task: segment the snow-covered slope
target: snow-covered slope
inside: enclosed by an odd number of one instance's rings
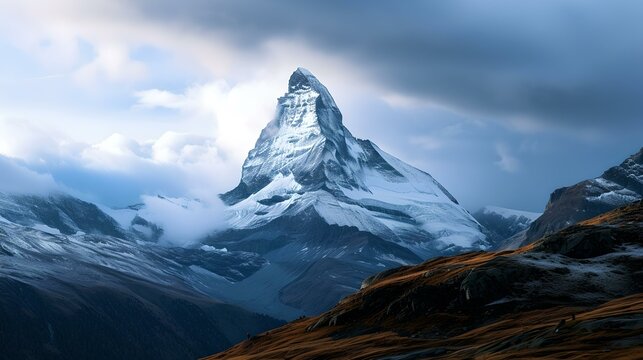
[[[254,148],[250,152],[243,166],[240,184],[222,197],[229,206],[228,221],[234,229],[249,229],[258,228],[282,217],[296,218],[300,214],[313,210],[328,224],[352,226],[407,248],[423,258],[446,249],[483,249],[488,246],[480,226],[434,178],[388,154],[368,140],[357,139],[342,125],[342,115],[327,89],[307,70],[299,68],[291,76],[287,93],[279,99],[276,116],[262,132]]]
[[[186,248],[161,246],[153,242],[140,240],[140,235],[124,227],[97,206],[62,193],[40,195],[0,193],[0,316],[2,320],[0,352],[10,358],[195,358],[217,349],[224,349],[252,332],[262,331],[278,324],[275,320],[224,303],[214,296],[213,284],[238,282],[253,274],[268,263],[257,253],[219,249],[209,246]],[[136,217],[136,208],[115,212],[122,216],[121,221]],[[153,332],[140,332],[147,328],[155,328]],[[92,353],[100,348],[101,354]]]
[[[119,226],[115,220],[103,212],[94,204],[83,201],[63,193],[54,193],[46,195],[18,194],[0,193],[0,216],[10,222],[52,233],[71,235],[79,233],[100,234],[121,237],[126,237],[126,233]]]
[[[538,218],[542,213],[531,212],[495,206],[488,205],[482,208],[481,211],[482,213],[490,215],[497,215],[503,218],[508,219],[515,218],[519,219],[523,218],[526,219],[526,222],[531,222]]]
[[[203,278],[223,279],[230,282],[238,281],[252,274],[267,262],[257,254],[252,252],[232,251],[199,244],[189,247],[162,246],[140,237],[134,225],[146,220],[135,221],[139,213],[146,214],[143,206],[133,206],[126,209],[110,210],[111,215],[118,215],[125,226],[120,227],[118,222],[96,205],[63,193],[56,193],[48,195],[14,194],[0,193],[0,255],[10,256],[9,260],[14,263],[32,263],[34,272],[54,273],[48,266],[58,266],[64,262],[99,265],[103,268],[125,273],[161,283],[180,280],[187,285],[203,290]],[[60,273],[59,277],[76,277],[75,273]],[[30,271],[23,271],[22,275],[29,277]],[[0,265],[7,258],[0,257]],[[188,199],[174,199],[183,201],[187,203]],[[167,279],[175,276],[174,280]]]
[[[541,213],[530,212],[494,206],[486,206],[473,214],[474,218],[487,229],[489,240],[494,249],[512,249],[517,247],[524,239],[524,234],[529,225],[539,217]]]

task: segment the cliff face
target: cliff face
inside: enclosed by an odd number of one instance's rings
[[[528,357],[567,358],[580,355],[612,359],[640,353],[643,348],[640,338],[643,331],[643,202],[637,202],[546,237],[533,244],[516,250],[492,253],[475,252],[451,257],[443,257],[415,266],[408,266],[390,270],[367,279],[359,292],[345,298],[330,311],[317,317],[298,320],[275,330],[257,336],[211,358],[220,359],[239,356],[245,359],[284,358],[298,359],[323,358],[369,359],[376,358],[405,359],[431,357],[444,358],[464,358],[480,356],[501,359]]]

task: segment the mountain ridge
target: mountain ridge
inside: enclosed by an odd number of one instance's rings
[[[643,198],[643,147],[638,152],[625,159],[621,164],[611,167],[600,176],[592,179],[584,180],[574,185],[557,189],[552,192],[543,214],[529,226],[522,244],[527,244],[534,241],[543,236],[566,227],[606,212],[623,205]]]
[[[552,234],[534,243],[516,250],[497,252],[471,252],[450,257],[439,257],[414,266],[406,266],[388,270],[365,280],[360,290],[338,302],[332,310],[315,317],[299,319],[272,331],[259,334],[223,352],[205,359],[241,358],[246,359],[282,358],[299,359],[321,358],[330,359],[406,359],[427,358],[454,359],[482,357],[492,359],[535,358],[572,358],[589,356],[601,359],[628,358],[640,353],[643,347],[640,341],[643,325],[642,251],[643,202],[639,201]]]
[[[223,349],[242,339],[248,331],[270,328],[282,323],[277,319],[251,312],[236,305],[225,303],[208,293],[203,283],[211,278],[234,282],[249,276],[265,264],[265,260],[252,253],[164,247],[141,237],[134,231],[120,227],[117,221],[95,205],[62,193],[42,194],[0,194],[0,324],[0,358],[44,358],[53,359],[86,358],[108,359],[117,358],[147,358],[164,359],[193,358],[207,354],[216,349]]]
[[[490,241],[494,250],[516,249],[523,240],[524,235],[532,222],[542,215],[542,213],[537,213],[505,208],[496,206],[485,206],[472,214],[475,219],[487,230]]]

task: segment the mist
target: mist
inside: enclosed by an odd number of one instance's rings
[[[169,198],[145,195],[141,197],[146,207],[140,214],[147,220],[160,226],[164,231],[159,241],[159,245],[189,247],[198,244],[201,239],[212,232],[223,229],[225,225],[223,213],[224,205],[220,200],[213,199],[205,201],[176,198]]]

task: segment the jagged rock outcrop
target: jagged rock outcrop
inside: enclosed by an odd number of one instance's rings
[[[643,148],[628,158],[619,165],[606,170],[600,177],[583,181],[575,185],[558,189],[553,192],[542,216],[532,223],[526,233],[526,237],[522,244],[527,244],[539,239],[543,236],[579,222],[588,219],[637,200],[643,198]]]

